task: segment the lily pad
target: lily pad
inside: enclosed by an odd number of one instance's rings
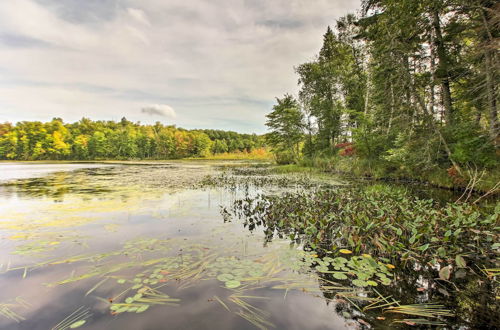
[[[364,287],[368,286],[368,283],[365,281],[357,279],[353,280],[352,283],[356,286],[360,287]]]
[[[227,273],[223,273],[225,274],[221,274],[218,276],[217,277],[218,280],[224,282],[230,281],[234,279],[234,275]]]
[[[344,280],[348,278],[344,273],[336,272],[334,274],[333,272],[333,277],[339,280]]]
[[[144,305],[140,306],[138,309],[137,307],[136,313],[141,313],[145,311],[149,308],[149,305]]]
[[[255,269],[248,272],[248,274],[252,277],[259,277],[265,274],[264,273],[262,270],[258,269]]]
[[[230,289],[239,287],[241,284],[241,282],[236,280],[230,280],[225,282],[225,286]]]
[[[126,306],[122,306],[124,307],[120,307],[117,311],[116,309],[116,313],[122,313],[127,311],[128,309],[128,307]]]
[[[80,327],[86,323],[86,320],[80,320],[75,322],[68,327],[71,329],[75,329]]]

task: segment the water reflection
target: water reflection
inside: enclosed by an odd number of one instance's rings
[[[271,287],[287,279],[287,283],[301,283],[310,276],[291,271],[282,262],[281,253],[291,251],[286,242],[262,246],[262,236],[249,233],[238,223],[224,223],[219,212],[220,205],[227,205],[241,196],[241,192],[196,188],[204,177],[216,170],[212,166],[187,164],[172,166],[128,166],[82,169],[71,172],[57,172],[40,178],[20,179],[1,186],[0,203],[0,234],[2,245],[0,256],[0,308],[9,312],[0,314],[0,329],[47,329],[58,325],[55,329],[64,329],[78,321],[85,321],[81,328],[98,329],[161,329],[165,327],[183,329],[251,329],[273,325],[280,329],[320,329],[353,327],[335,312],[335,303],[327,304],[312,293],[319,290],[315,281],[307,281],[311,287],[300,290],[278,290]],[[149,309],[142,313],[126,311],[118,313],[110,308],[115,304],[125,304],[128,296],[146,287],[154,287],[158,292],[180,300],[180,306],[157,305],[146,295],[131,304],[148,304]],[[136,277],[141,274],[165,276],[151,280],[134,289]],[[225,256],[232,262],[214,270],[207,262],[214,262]],[[224,282],[218,277],[230,272],[233,278]],[[19,296],[30,305],[21,306],[14,303]],[[11,317],[15,313],[24,318],[18,322]],[[262,274],[250,271],[262,267]]]
[[[73,163],[34,163],[0,162],[0,183],[16,179],[20,179],[42,177],[55,172],[66,172],[80,169],[112,167],[117,165],[90,163],[79,164]]]

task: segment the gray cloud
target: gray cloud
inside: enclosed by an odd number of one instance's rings
[[[141,112],[152,116],[156,115],[157,116],[164,117],[169,119],[173,119],[176,118],[176,114],[173,108],[168,105],[162,104],[153,104],[155,105],[151,105],[141,108]]]
[[[145,104],[167,104],[175,109],[183,109],[177,114],[176,124],[185,128],[210,127],[264,133],[265,114],[270,110],[276,96],[298,91],[293,66],[313,58],[320,48],[327,24],[333,25],[335,19],[359,7],[359,0],[212,0],[168,0],[18,0],[13,1],[0,1],[0,32],[0,121],[49,120],[53,117],[61,117],[68,121],[79,120],[83,115],[94,119],[119,120],[124,114],[129,120],[154,121],[154,117],[137,110],[145,108]]]

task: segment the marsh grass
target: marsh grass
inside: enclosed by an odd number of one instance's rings
[[[52,326],[51,330],[62,330],[73,329],[78,328],[84,325],[92,316],[91,310],[83,305],[76,310],[61,321],[53,327]]]
[[[0,315],[8,319],[18,322],[25,320],[25,318],[13,310],[21,308],[26,309],[30,307],[29,303],[20,297],[16,297],[13,302],[1,303],[0,304]]]

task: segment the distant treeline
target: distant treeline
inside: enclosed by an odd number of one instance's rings
[[[213,154],[241,152],[250,152],[265,145],[263,137],[255,134],[240,134],[232,131],[212,130],[187,130],[173,126],[166,126],[158,122],[153,125],[145,125],[131,122],[124,118],[119,122],[111,121],[94,121],[84,118],[74,123],[64,123],[62,119],[55,118],[51,121],[44,123],[37,121],[24,121],[16,124],[6,123],[0,124],[0,159],[10,160],[78,160],[113,159],[169,159],[191,157],[205,157]]]

